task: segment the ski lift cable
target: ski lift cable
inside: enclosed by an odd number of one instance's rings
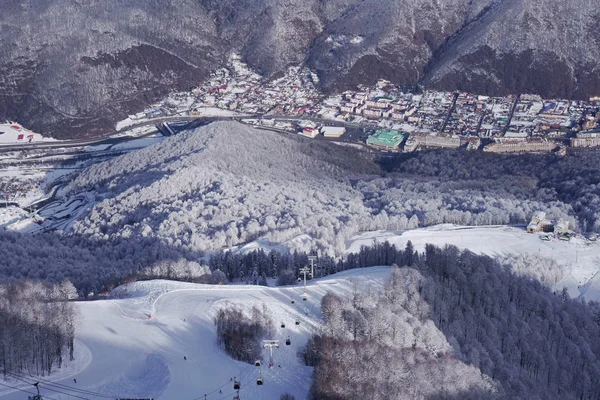
[[[54,388],[45,388],[48,390],[58,393],[73,397],[79,398],[85,400],[89,400],[88,398],[68,393],[62,392]],[[17,377],[13,376],[13,378],[21,381],[30,385],[35,385],[33,384],[37,381],[35,379],[29,378],[35,382],[33,383],[28,381],[22,378]],[[13,375],[12,373],[7,372],[7,375]],[[43,383],[45,382],[38,381],[36,382],[40,382]]]
[[[55,384],[44,379],[40,378],[39,381],[34,377],[26,378],[33,381],[37,381],[44,384],[45,389],[54,392],[66,395],[67,396],[85,400],[89,400],[89,397],[99,397],[114,399],[120,396],[109,396],[98,393],[90,392],[82,389],[72,388],[66,385],[59,386],[59,384]],[[8,375],[23,382],[33,385],[33,383],[27,381],[21,377],[13,373],[7,372],[7,376]],[[83,397],[79,396],[80,394],[88,397]],[[63,392],[64,389],[68,392]],[[69,391],[73,392],[75,393],[69,393]]]
[[[216,391],[221,389],[229,384],[231,384],[232,381],[228,380],[227,382],[210,392],[207,392],[206,394],[194,399],[195,400],[200,400],[205,398],[205,396],[208,396],[216,392]]]
[[[232,395],[234,395],[237,393],[252,382],[254,379],[254,377],[252,376],[241,384],[240,389],[236,390],[235,389],[233,393],[230,393],[216,400],[221,400],[230,399]]]
[[[19,391],[33,395],[37,395],[37,393],[31,392],[17,387],[5,384],[1,382],[0,381],[0,385],[5,387]],[[57,399],[44,395],[43,397],[46,399],[53,400],[57,400]]]
[[[29,383],[20,378],[24,378],[37,381],[38,381],[49,387],[50,390],[55,390],[54,387],[58,388],[62,390],[71,391],[79,394],[98,397],[114,399],[120,396],[112,396],[85,390],[84,389],[74,388],[67,385],[52,382],[46,379],[34,377],[32,376],[28,377],[24,375],[11,372],[6,372],[6,374],[13,377],[13,378],[21,380],[27,383]]]
[[[232,396],[236,394],[246,386],[250,381],[246,382],[245,381],[243,385],[241,385],[240,389],[234,390],[233,392],[226,395],[216,400],[220,400],[231,399],[231,395]]]
[[[24,378],[41,382],[49,389],[58,392],[65,394],[56,389],[57,388],[61,390],[70,391],[82,395],[98,397],[114,399],[120,396],[108,395],[104,394],[90,391],[82,389],[71,387],[67,385],[52,382],[46,379],[34,377],[32,376],[28,377],[24,375],[20,375],[15,373],[10,373],[6,373],[16,379]],[[68,393],[67,394],[75,397],[79,397]]]
[[[83,397],[73,394],[67,392],[63,392],[55,388],[51,388],[45,387],[45,389],[54,392],[52,393],[62,394],[71,397],[78,398],[84,400],[91,400],[87,397]],[[30,385],[34,385],[31,383],[23,379],[17,378],[15,378]],[[43,397],[50,398],[50,397],[44,395]],[[45,382],[40,382],[43,383]]]
[[[210,395],[221,389],[226,386],[232,383],[232,381],[228,380],[223,384],[212,391],[202,395],[202,396],[196,398],[193,400],[203,400],[205,397]],[[240,370],[240,382],[241,380],[241,376],[245,375],[245,372],[249,370],[250,369],[255,369],[255,367],[252,363],[252,365],[246,366],[244,369]]]
[[[220,400],[231,399],[231,396],[233,396],[239,392],[239,391],[244,389],[245,387],[250,385],[250,383],[254,381],[254,375],[250,374],[248,374],[248,376],[245,381],[239,380],[240,384],[240,388],[236,389],[232,392],[221,397],[215,400]],[[204,396],[203,395],[200,399],[204,398]],[[198,399],[193,399],[196,400],[200,400]],[[232,382],[228,382],[226,383],[230,383]],[[206,395],[208,396],[208,392]]]

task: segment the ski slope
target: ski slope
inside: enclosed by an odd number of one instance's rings
[[[374,241],[382,243],[387,241],[399,248],[403,249],[410,240],[416,250],[420,252],[424,250],[426,244],[432,244],[442,247],[446,245],[454,245],[461,249],[468,249],[478,254],[483,254],[493,257],[503,257],[513,255],[530,254],[556,260],[563,270],[564,278],[555,285],[556,291],[566,287],[572,297],[583,297],[587,300],[600,301],[600,241],[590,241],[580,236],[568,241],[562,241],[554,237],[547,242],[540,239],[541,234],[529,234],[521,227],[499,226],[472,227],[444,224],[425,228],[403,231],[383,231],[367,232],[353,237],[347,244],[347,252],[358,252],[361,246],[371,246]]]
[[[375,267],[366,269],[348,271],[308,282],[308,301],[302,301],[303,286],[271,287],[232,285],[203,285],[159,280],[134,283],[117,288],[113,293],[116,299],[77,303],[82,318],[77,333],[77,360],[51,377],[52,381],[85,391],[77,394],[81,399],[142,398],[189,400],[200,399],[217,400],[232,399],[234,395],[232,376],[241,381],[240,399],[279,399],[282,393],[290,393],[299,400],[307,397],[313,368],[302,365],[296,354],[312,334],[318,333],[321,327],[320,300],[327,290],[348,297],[356,286],[381,285],[390,272],[389,267]],[[280,341],[280,347],[274,353],[275,368],[268,369],[268,352],[264,350],[262,367],[258,367],[233,360],[216,346],[216,332],[213,321],[218,309],[229,304],[236,304],[245,309],[265,306],[273,319],[275,330],[272,338]],[[54,391],[42,382],[40,386],[43,399],[70,399],[74,397]],[[0,400],[24,399],[26,394],[0,386]],[[0,379],[2,383],[28,390],[33,389],[18,381]],[[257,386],[256,380],[260,373],[265,385]],[[291,340],[291,346],[284,345],[288,334]]]

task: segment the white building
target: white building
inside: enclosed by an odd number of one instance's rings
[[[383,115],[382,114],[381,110],[365,109],[364,111],[363,109],[363,114],[365,117],[374,118],[379,118]]]
[[[342,136],[345,132],[347,130],[343,127],[331,126],[322,126],[321,131],[324,136],[324,137],[331,138],[338,138]]]

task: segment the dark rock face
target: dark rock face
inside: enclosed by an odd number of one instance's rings
[[[126,2],[82,0],[5,0],[0,18],[0,119],[18,120],[34,130],[60,137],[92,135],[110,131],[115,121],[162,97],[170,90],[188,89],[200,84],[210,71],[222,65],[231,52],[239,52],[251,66],[266,76],[276,74],[291,64],[305,64],[318,72],[325,90],[338,90],[384,78],[403,85],[423,84],[427,87],[491,94],[534,92],[547,96],[584,98],[600,92],[598,68],[600,57],[600,14],[591,1],[583,0],[537,2],[532,0],[369,0],[217,0],[130,1]]]

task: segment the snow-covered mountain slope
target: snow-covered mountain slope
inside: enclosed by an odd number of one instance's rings
[[[251,66],[268,76],[281,71],[291,64],[305,64],[317,70],[326,86],[350,86],[354,84],[374,82],[379,78],[390,79],[399,84],[413,85],[424,79],[428,85],[490,93],[535,91],[548,95],[587,96],[597,94],[600,84],[597,75],[599,32],[597,26],[598,14],[596,3],[590,0],[478,0],[328,0],[219,0],[152,2],[133,0],[126,2],[91,2],[81,6],[67,0],[49,0],[42,3],[4,0],[0,23],[0,116],[26,122],[36,131],[61,135],[81,135],[112,128],[113,123],[174,89],[190,89],[199,83],[209,71],[223,65],[230,52],[239,52]]]
[[[398,230],[433,224],[437,221],[479,225],[512,223],[515,219],[524,222],[535,210],[545,210],[555,218],[573,219],[571,206],[558,201],[537,202],[529,193],[511,193],[512,187],[494,186],[494,193],[485,194],[470,182],[451,182],[433,177],[424,179],[410,174],[384,174],[369,152],[251,128],[235,122],[220,122],[169,138],[158,144],[91,167],[78,176],[60,195],[75,197],[79,193],[95,192],[99,201],[72,224],[72,233],[103,240],[122,240],[140,236],[157,238],[171,247],[203,251],[243,244],[258,239],[290,243],[298,250],[321,250],[329,254],[341,254],[345,248],[345,241],[358,232],[380,229]],[[310,235],[312,241],[290,241],[302,234]]]
[[[430,62],[425,76],[425,84],[452,90],[458,89],[468,91],[482,88],[494,92],[540,92],[547,96],[570,96],[587,97],[596,92],[599,83],[597,61],[600,57],[600,48],[589,44],[597,41],[598,33],[597,23],[598,11],[590,8],[589,0],[551,1],[495,0],[483,9],[477,17],[469,21],[438,50]]]
[[[454,245],[462,249],[467,249],[475,253],[488,255],[500,259],[508,257],[512,259],[513,269],[516,273],[526,274],[559,291],[565,286],[572,297],[582,297],[589,301],[600,301],[600,242],[590,241],[580,237],[565,242],[554,238],[548,241],[541,240],[539,234],[528,234],[522,228],[505,226],[476,227],[456,226],[447,224],[400,232],[396,231],[380,231],[363,233],[352,238],[347,244],[347,253],[359,251],[361,246],[370,246],[375,242],[387,242],[403,249],[410,240],[418,252],[424,251],[426,243],[438,246]],[[520,263],[513,261],[519,257],[526,257],[538,261],[519,269]]]
[[[219,286],[190,284],[167,281],[153,281],[139,282],[117,288],[113,293],[118,299],[78,303],[81,319],[76,346],[86,357],[79,370],[70,369],[68,375],[57,375],[58,382],[69,387],[116,398],[131,397],[152,397],[156,399],[203,399],[205,393],[208,400],[231,399],[234,393],[232,377],[241,380],[240,398],[246,399],[278,400],[282,393],[290,393],[299,400],[306,398],[310,384],[312,369],[301,364],[296,354],[312,334],[320,333],[322,328],[320,300],[328,291],[347,299],[354,291],[372,287],[379,291],[390,272],[390,267],[376,267],[349,271],[308,282],[308,301],[302,301],[302,287]],[[274,351],[275,368],[268,369],[268,352],[264,350],[262,367],[258,367],[233,360],[216,346],[216,335],[213,319],[217,310],[229,304],[235,304],[245,309],[265,306],[276,326],[272,339],[280,340],[280,347]],[[66,399],[71,397],[52,391],[43,381],[40,385],[42,394],[54,399]],[[4,400],[23,399],[23,393],[0,388],[0,398]],[[0,380],[0,382],[25,388],[20,382]],[[264,380],[264,386],[258,386],[255,381],[260,374]],[[440,334],[433,324],[428,324],[433,334]],[[84,398],[95,399],[100,397],[79,393]],[[291,338],[291,345],[285,346],[285,339]]]
[[[92,189],[105,198],[73,225],[73,233],[103,239],[154,236],[173,246],[184,246],[196,251],[215,249],[247,242],[262,236],[274,241],[285,241],[303,233],[310,233],[318,246],[330,250],[336,243],[342,250],[344,241],[357,231],[374,229],[373,210],[364,202],[360,191],[352,187],[351,180],[379,174],[379,168],[367,153],[317,142],[304,141],[294,137],[254,129],[238,123],[222,122],[182,134],[124,157],[96,165],[83,172],[66,191],[70,195]],[[407,217],[396,216],[406,223]],[[335,235],[340,235],[337,244]]]

